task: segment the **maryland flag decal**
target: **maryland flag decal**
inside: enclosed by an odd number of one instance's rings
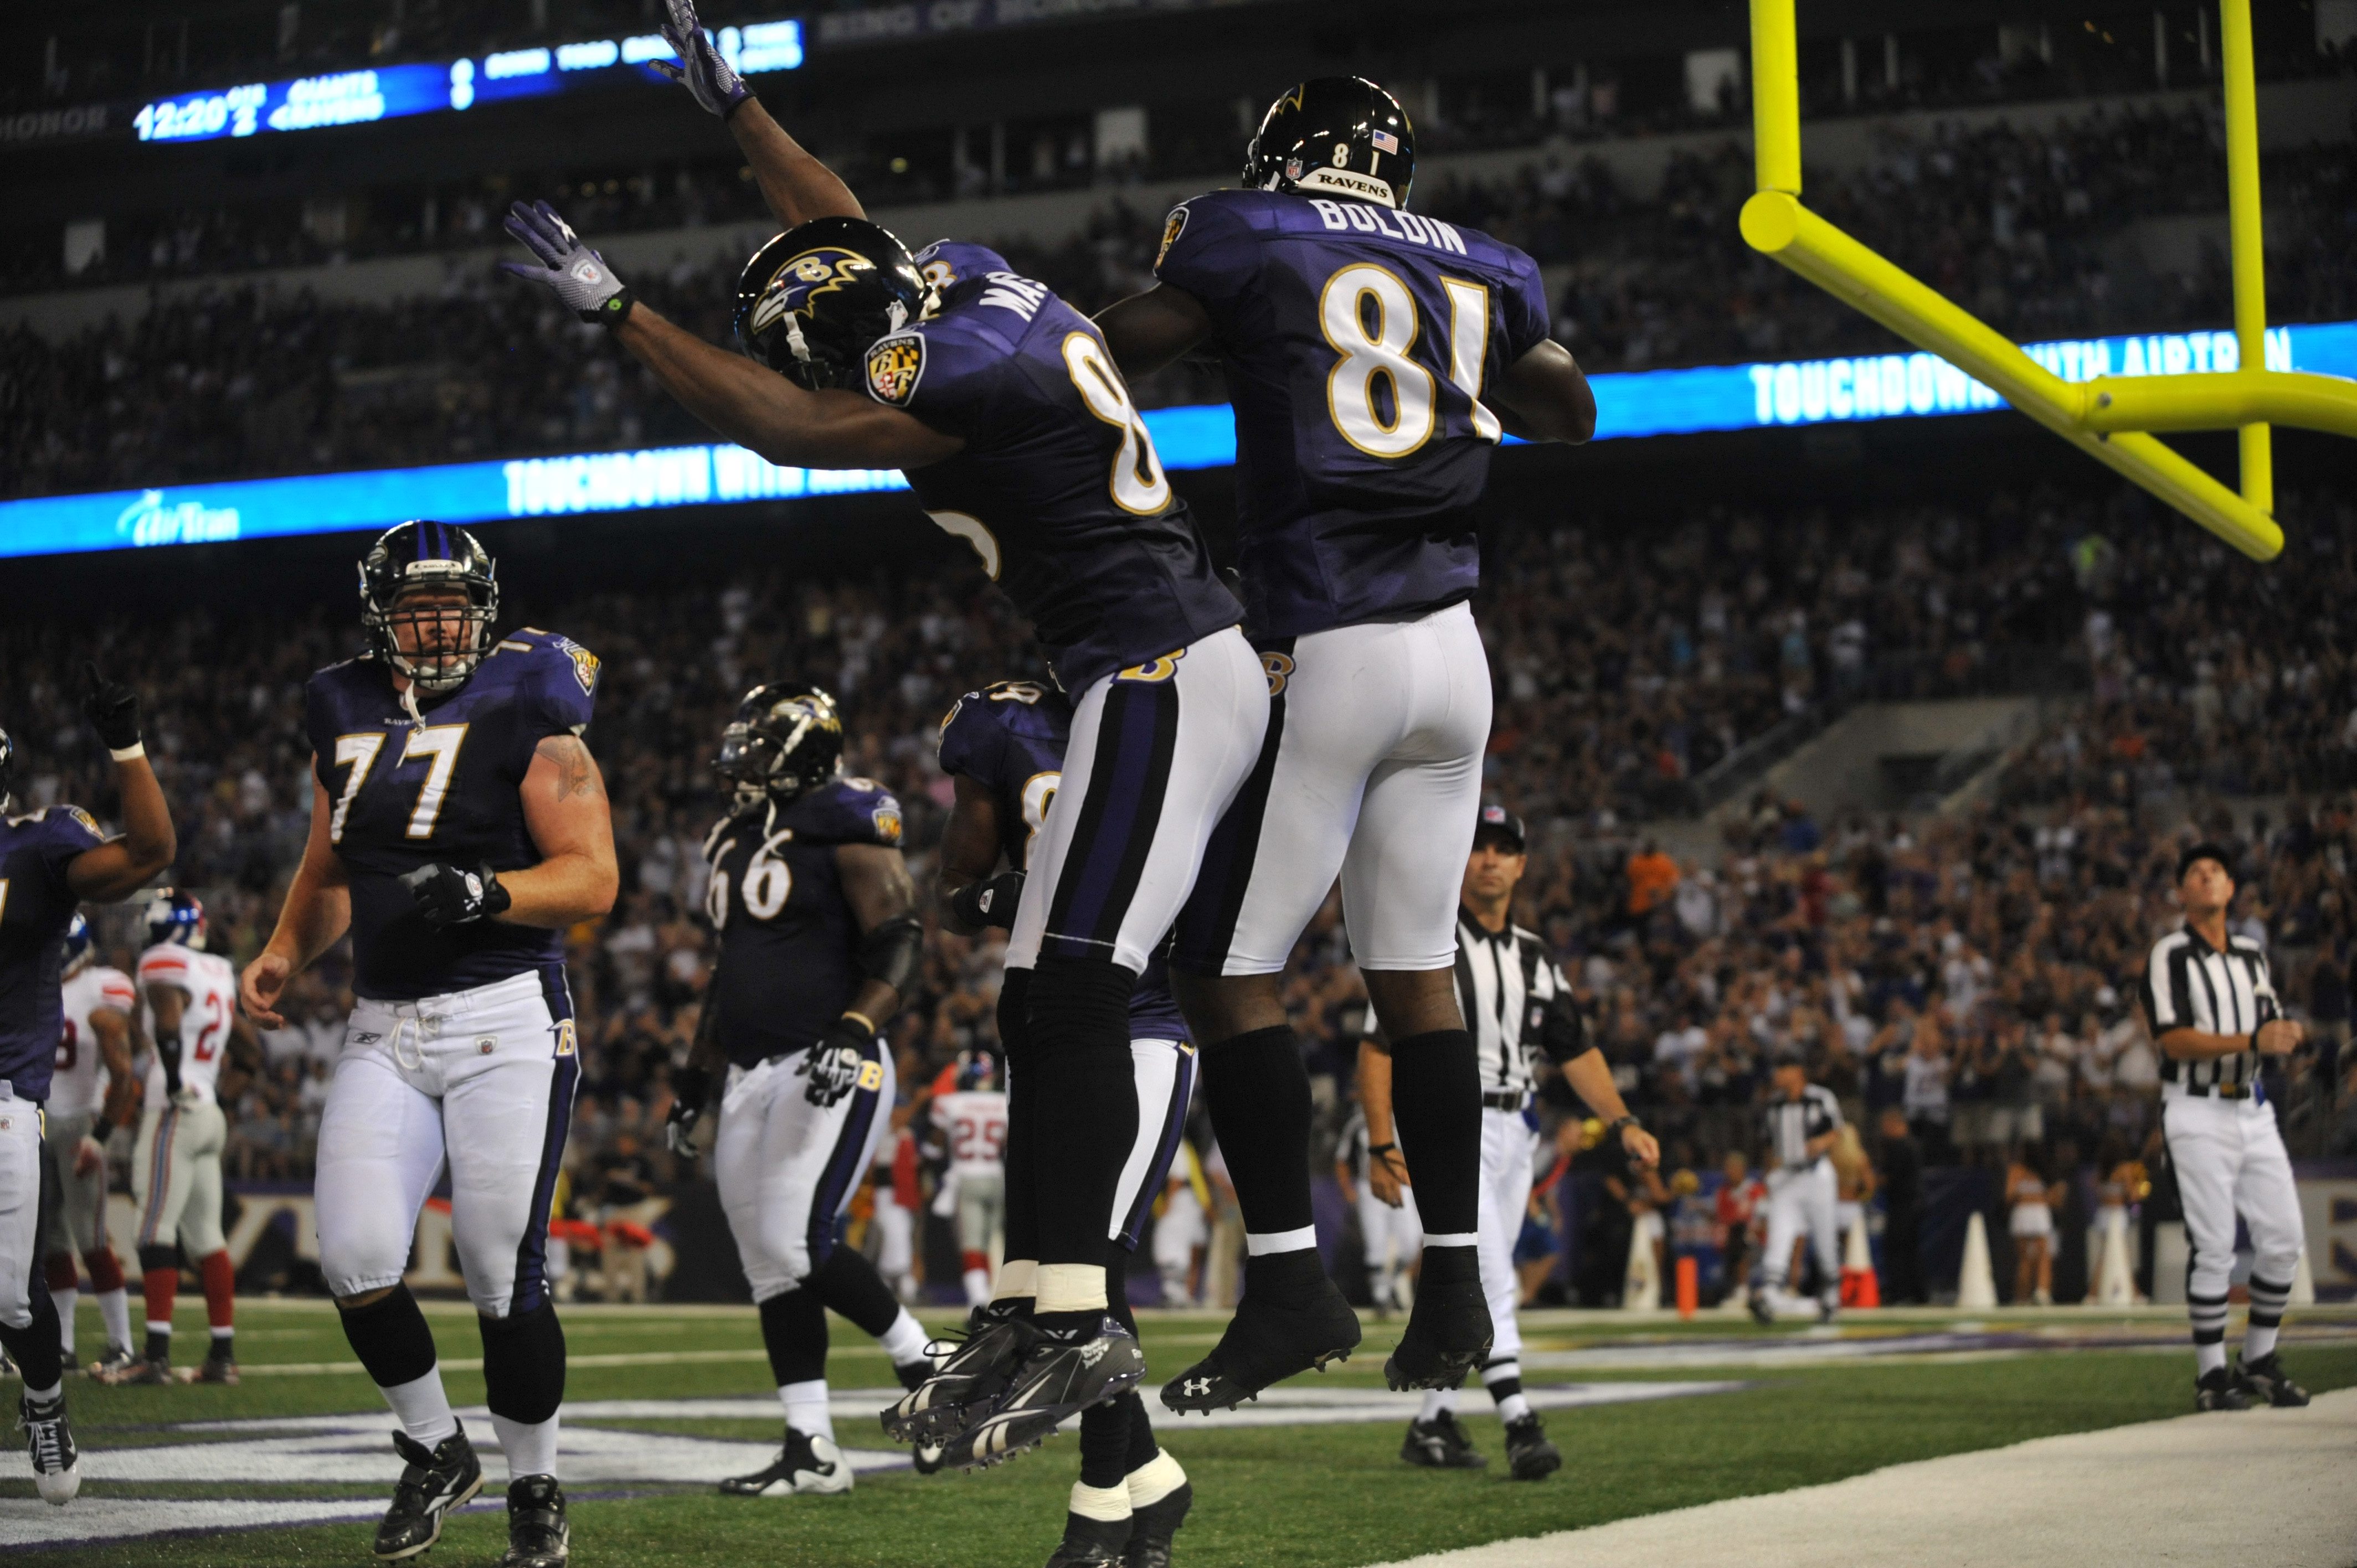
[[[868,391],[879,402],[894,407],[906,407],[917,389],[925,365],[925,344],[922,336],[909,334],[881,338],[869,349],[865,361]]]
[[[1157,273],[1173,246],[1181,236],[1189,217],[1189,208],[1183,204],[1171,210],[1166,221],[1166,226],[1154,266]]]

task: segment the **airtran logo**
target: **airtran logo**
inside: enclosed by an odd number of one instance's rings
[[[161,489],[145,490],[116,518],[115,532],[135,546],[143,546],[234,540],[240,536],[240,513],[236,508],[209,508],[191,500],[167,506]]]

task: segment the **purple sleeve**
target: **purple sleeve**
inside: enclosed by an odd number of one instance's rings
[[[1003,741],[1003,731],[990,720],[987,695],[976,692],[963,698],[942,727],[938,761],[942,773],[968,778],[988,785],[994,782],[996,757]]]
[[[550,637],[543,669],[535,673],[536,711],[543,727],[540,737],[561,733],[579,734],[593,717],[595,695],[600,673],[600,660],[586,648],[562,636]]]
[[[1249,222],[1216,192],[1178,205],[1168,215],[1156,270],[1157,277],[1185,291],[1215,311],[1240,299],[1254,282],[1261,259],[1261,247]]]
[[[1500,300],[1501,324],[1503,329],[1506,363],[1511,364],[1550,337],[1550,316],[1544,279],[1536,263],[1519,252],[1514,252],[1515,269],[1513,282],[1502,294]]]
[[[41,858],[51,880],[54,891],[70,906],[74,898],[68,881],[68,868],[81,854],[106,842],[96,822],[78,806],[51,807],[42,814]]]

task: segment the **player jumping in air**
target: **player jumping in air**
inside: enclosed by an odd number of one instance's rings
[[[241,979],[245,1010],[264,1027],[284,1026],[274,1009],[288,980],[350,930],[357,998],[318,1131],[316,1207],[322,1271],[353,1350],[401,1422],[393,1444],[406,1466],[374,1541],[380,1561],[415,1557],[439,1539],[445,1515],[481,1489],[482,1468],[445,1394],[432,1330],[404,1281],[420,1209],[447,1171],[453,1233],[480,1331],[487,1402],[510,1475],[508,1568],[563,1568],[570,1543],[555,1461],[566,1356],[545,1269],[549,1212],[570,1124],[579,1060],[562,933],[610,909],[619,881],[600,772],[580,736],[591,719],[599,660],[570,639],[530,628],[498,636],[494,562],[464,529],[415,521],[387,530],[361,563],[361,596],[371,652],[317,672],[306,691],[315,788],[309,839],[272,938]]]

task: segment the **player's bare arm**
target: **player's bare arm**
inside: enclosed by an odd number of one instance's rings
[[[1567,1085],[1591,1111],[1610,1124],[1622,1124],[1620,1133],[1623,1149],[1639,1165],[1649,1168],[1659,1165],[1659,1144],[1652,1134],[1629,1118],[1631,1114],[1613,1080],[1610,1068],[1599,1047],[1590,1047],[1560,1068]]]
[[[724,121],[745,156],[770,211],[788,229],[819,217],[865,218],[864,209],[837,175],[783,130],[715,47],[711,35],[702,27],[692,0],[668,0],[662,33],[679,57],[680,65],[654,61],[655,68],[688,90],[702,108]]]
[[[1094,317],[1119,370],[1131,381],[1173,364],[1209,338],[1213,326],[1208,312],[1194,295],[1172,284],[1161,283],[1152,288],[1113,304]]]
[[[1563,345],[1550,340],[1536,344],[1510,366],[1499,382],[1485,392],[1484,401],[1509,432],[1526,440],[1579,445],[1589,441],[1595,431],[1597,413],[1594,393],[1585,373]]]
[[[315,758],[313,811],[304,854],[291,883],[274,932],[263,950],[240,975],[240,998],[245,1014],[264,1028],[282,1028],[286,1021],[275,1010],[288,979],[307,967],[350,929],[350,897],[348,874],[331,839],[332,804],[325,789],[317,782]]]
[[[579,736],[556,734],[541,739],[520,790],[526,828],[544,858],[537,865],[500,875],[500,886],[509,893],[509,907],[494,918],[512,924],[562,929],[610,910],[619,887],[608,799],[597,766]]]
[[[1406,1165],[1397,1147],[1393,1110],[1392,1060],[1388,1050],[1367,1039],[1359,1046],[1358,1067],[1361,1101],[1366,1122],[1369,1146],[1368,1187],[1378,1199],[1392,1208],[1402,1208],[1404,1190],[1411,1185]]]
[[[244,1015],[232,1015],[225,1059],[216,1091],[223,1104],[234,1104],[264,1065],[264,1054],[253,1024]]]
[[[167,805],[140,739],[137,699],[127,687],[104,678],[93,664],[85,664],[83,713],[114,757],[125,832],[75,856],[66,869],[71,891],[83,901],[112,904],[128,897],[171,865],[177,854],[177,841]]]
[[[863,1017],[880,1031],[908,995],[921,961],[921,926],[915,913],[915,888],[899,849],[869,843],[846,843],[836,846],[835,860],[845,896],[862,933],[862,981],[848,1011]]]
[[[960,774],[953,779],[955,795],[952,813],[944,828],[938,854],[936,890],[940,918],[944,928],[961,935],[974,935],[992,924],[988,910],[971,908],[977,899],[962,896],[988,883],[999,867],[1001,839],[999,815],[995,797],[987,787]]]
[[[135,1113],[136,1089],[133,1065],[133,1023],[128,1015],[116,1008],[98,1007],[87,1015],[109,1080],[99,1123],[76,1149],[74,1175],[86,1176],[104,1161],[103,1139],[109,1127],[128,1124]]]

